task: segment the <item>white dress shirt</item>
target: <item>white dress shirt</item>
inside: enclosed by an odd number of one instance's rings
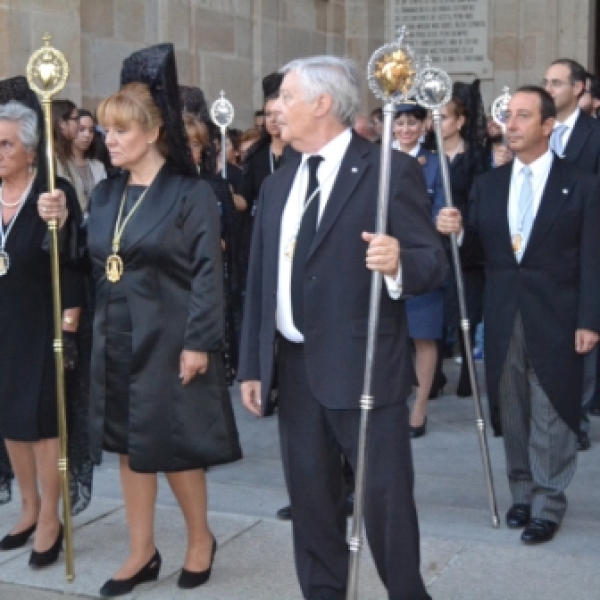
[[[290,248],[297,235],[305,207],[305,199],[308,182],[308,159],[311,155],[303,154],[282,215],[279,250],[276,324],[279,332],[290,341],[300,343],[304,341],[302,333],[296,329],[294,324],[291,303],[292,256],[290,256]],[[320,192],[318,222],[320,221],[337,177],[341,163],[346,153],[352,138],[351,128],[347,128],[316,153],[323,158],[318,167],[317,174]],[[401,268],[397,278],[384,277],[391,298],[399,298],[402,292],[401,279]],[[376,201],[376,191],[374,191],[374,201]],[[365,243],[365,253],[368,248]]]
[[[540,157],[528,165],[532,171],[533,205],[532,211],[534,219],[537,214],[553,160],[553,154],[549,149]],[[511,234],[518,230],[517,224],[518,216],[518,204],[524,176],[521,169],[526,165],[515,156],[513,164],[510,186],[508,208],[508,217]]]
[[[534,197],[532,210],[534,219],[537,214],[553,160],[553,153],[548,149],[543,155],[528,165],[532,171],[532,185]],[[521,169],[526,165],[515,156],[513,163],[509,192],[508,211],[508,222],[511,235],[518,230],[517,224],[518,216],[518,204],[524,176]],[[458,245],[461,246],[464,240],[464,223],[463,228],[457,238]]]

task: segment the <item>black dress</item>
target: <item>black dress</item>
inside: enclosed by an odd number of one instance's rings
[[[58,437],[56,398],[55,369],[50,260],[47,245],[47,225],[37,214],[37,200],[40,194],[47,189],[45,182],[37,180],[10,233],[6,246],[11,261],[8,273],[0,279],[0,336],[2,347],[0,354],[0,437],[12,440],[32,442],[41,439]],[[93,471],[89,455],[87,432],[89,357],[83,343],[80,349],[79,361],[74,369],[65,371],[71,511],[77,515],[90,503]],[[85,280],[82,270],[81,250],[84,240],[78,225],[81,221],[81,212],[73,188],[65,180],[57,179],[57,187],[65,191],[70,217],[61,231],[61,280],[63,308],[81,307],[85,305]],[[12,472],[3,443],[0,453],[0,504],[10,501]]]
[[[457,154],[449,164],[449,174],[454,206],[460,210],[464,222],[468,222],[469,216],[469,195],[474,179],[485,171],[485,159],[481,147],[470,145],[465,152]],[[470,322],[471,329],[474,333],[476,325],[482,320],[483,305],[484,275],[483,264],[463,268],[463,274],[468,315]],[[455,274],[453,269],[449,269],[444,301],[444,323],[446,327],[459,327],[460,317]],[[447,238],[443,238],[445,248],[449,263],[452,264],[450,244]]]
[[[256,203],[263,181],[282,164],[282,157],[277,157],[272,154],[270,145],[271,141],[268,136],[257,141],[249,150],[242,168],[242,177],[240,185],[240,195],[246,200],[248,207],[246,211],[238,214],[238,236],[240,251],[240,265],[244,289],[248,265],[254,215],[256,211]]]
[[[122,277],[115,283],[107,280],[105,268],[111,249],[117,215],[129,174],[101,182],[92,194],[88,224],[88,247],[93,267],[96,294],[93,339],[90,397],[90,445],[92,460],[100,463],[103,449],[128,455],[132,471],[148,473],[182,471],[233,461],[242,456],[222,364],[223,332],[223,278],[218,209],[217,203],[208,185],[197,178],[179,176],[166,164],[158,174],[124,231],[119,252],[125,265]],[[181,352],[185,350],[209,353],[208,370],[183,386],[179,377]],[[133,203],[139,189],[127,192],[129,206]]]
[[[124,455],[128,454],[129,398],[129,389],[131,374],[132,348],[132,320],[124,282],[121,280],[110,285],[106,306],[106,321],[105,325],[106,339],[105,362],[106,376],[103,450]],[[128,215],[138,199],[147,188],[142,186],[128,186],[123,219]]]
[[[223,256],[224,325],[225,329],[223,360],[227,385],[233,386],[238,359],[239,340],[241,332],[242,304],[242,294],[240,276],[239,253],[239,246],[236,234],[236,211],[229,185],[221,176],[211,175],[204,171],[200,173],[200,177],[209,184],[218,202],[221,227],[221,239],[224,243]]]
[[[469,196],[474,180],[487,169],[483,151],[481,147],[474,145],[469,145],[465,152],[457,154],[450,163],[449,174],[454,206],[460,210],[464,223],[469,221]],[[444,324],[446,328],[456,328],[462,360],[462,364],[456,393],[460,398],[471,395],[472,391],[463,337],[460,327],[460,313],[455,272],[451,267],[448,272],[445,289],[444,300]],[[485,283],[484,264],[473,264],[462,268],[467,314],[469,320],[471,347],[473,344],[476,328],[483,318],[483,298]],[[443,236],[443,242],[449,264],[453,264],[449,240]],[[434,381],[439,383],[445,379],[441,374],[441,360],[442,352],[438,361],[438,369]]]
[[[38,195],[47,188],[44,183],[36,182],[14,224],[7,240],[5,250],[10,258],[10,266],[6,275],[0,277],[0,422],[0,437],[14,441],[33,442],[58,436],[55,363],[53,348],[53,328],[51,262],[46,247],[48,226],[38,215],[37,206]],[[83,279],[71,272],[68,277],[63,268],[63,308],[75,307],[83,305]],[[67,193],[71,215],[77,214],[75,205],[77,201],[71,186],[65,182],[60,185]],[[71,228],[74,220],[72,217],[64,229],[65,236]]]

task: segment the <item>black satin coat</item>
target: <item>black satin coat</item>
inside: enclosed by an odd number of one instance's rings
[[[232,461],[241,457],[228,391],[225,385],[221,353],[223,342],[223,283],[218,206],[214,195],[207,184],[198,179],[179,176],[166,166],[160,171],[122,236],[120,254],[124,262],[123,280],[132,320],[132,358],[129,403],[128,451],[131,469],[138,472],[179,471]],[[92,193],[88,226],[88,244],[96,286],[96,309],[94,323],[90,401],[90,444],[93,461],[100,462],[104,427],[105,379],[105,322],[106,306],[112,284],[106,279],[105,268],[121,198],[127,182],[128,173],[117,178],[101,182]],[[208,371],[183,387],[179,378],[180,356],[183,349],[210,352]]]

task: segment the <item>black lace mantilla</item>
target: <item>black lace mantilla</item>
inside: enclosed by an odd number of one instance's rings
[[[173,45],[169,43],[164,43],[137,51],[124,60],[121,73],[121,86],[137,81],[148,85],[153,98],[161,113],[163,120],[169,152],[169,162],[183,175],[196,176],[197,171],[193,161],[183,123],[177,76],[177,71]]]
[[[16,101],[34,110],[38,119],[38,124],[39,140],[36,154],[37,172],[37,181],[46,181],[45,142],[45,133],[43,112],[37,96],[29,86],[26,78],[22,76],[18,76],[0,81],[0,104],[5,104],[12,100]]]
[[[199,87],[179,85],[179,94],[182,111],[193,115],[204,122],[210,121],[210,116],[203,91]]]
[[[278,72],[274,72],[264,77],[262,81],[262,84],[264,99],[265,104],[267,101],[278,97],[281,84],[283,80],[284,75]]]
[[[482,96],[480,90],[480,80],[476,79],[471,83],[462,82],[460,81],[454,82],[452,95],[460,100],[467,109],[467,118],[463,138],[471,144],[483,145],[485,139],[487,127],[487,121]]]

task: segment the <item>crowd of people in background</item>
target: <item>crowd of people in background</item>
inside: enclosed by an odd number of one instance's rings
[[[118,453],[131,538],[131,555],[101,590],[107,598],[129,592],[136,584],[157,578],[161,560],[151,531],[157,479],[138,472],[175,471],[168,479],[187,520],[189,541],[179,586],[186,589],[207,581],[217,545],[206,521],[205,467],[239,458],[235,425],[225,423],[229,446],[207,460],[201,452],[179,463],[177,447],[170,461],[153,460],[152,443],[177,444],[155,419],[149,426],[135,394],[170,393],[178,377],[211,390],[218,404],[236,380],[255,224],[262,203],[273,200],[265,195],[264,181],[302,154],[282,137],[280,90],[285,74],[273,73],[263,79],[264,104],[255,114],[251,129],[228,128],[223,152],[220,130],[212,123],[202,89],[179,85],[177,98],[165,100],[180,110],[181,121],[168,122],[161,98],[139,87],[139,72],[119,93],[87,111],[68,100],[53,100],[52,117],[61,210],[68,206],[68,218],[62,224],[69,249],[64,266],[64,329],[70,435],[71,503],[76,514],[90,502],[93,466],[103,450]],[[451,265],[450,233],[465,234],[462,266],[472,346],[476,357],[490,359],[484,349],[496,347],[487,326],[489,247],[473,249],[468,222],[485,232],[486,195],[479,182],[495,181],[488,174],[498,169],[498,181],[509,182],[508,166],[524,159],[509,122],[504,127],[486,113],[478,82],[455,82],[451,99],[441,110],[443,156],[439,156],[429,112],[411,99],[395,107],[392,149],[418,161],[429,201],[428,219],[438,224],[438,241]],[[18,521],[0,543],[2,551],[21,547],[33,536],[36,542],[29,563],[40,568],[57,561],[63,534],[58,514],[59,484],[54,471],[58,453],[53,403],[53,391],[52,355],[29,355],[26,367],[40,373],[39,381],[6,359],[0,367],[0,432],[6,443],[0,447],[0,504],[9,501],[14,472],[24,507]],[[2,339],[48,349],[51,343],[50,306],[4,307],[11,293],[22,299],[51,298],[49,266],[40,268],[45,226],[33,207],[46,185],[40,110],[22,81],[0,91],[0,153],[9,154],[13,162],[1,170],[3,215],[1,255],[22,228],[25,247],[10,247],[15,261],[0,263],[0,270],[35,264],[37,271],[20,279],[0,278],[0,308],[12,317],[1,322]],[[600,362],[594,346],[585,352],[577,427],[559,406],[557,419],[567,422],[557,435],[564,437],[561,473],[548,473],[507,449],[508,474],[514,501],[507,517],[509,527],[535,526],[522,539],[532,543],[551,540],[566,511],[564,492],[574,469],[574,453],[589,449],[589,415],[600,415],[600,396],[596,383]],[[410,439],[426,436],[428,401],[442,395],[447,382],[443,359],[454,358],[461,366],[456,395],[464,398],[473,394],[461,324],[455,273],[451,268],[435,288],[405,301],[417,382],[408,425]],[[523,104],[508,111],[528,111],[531,97],[539,97],[542,124],[552,119],[553,126],[535,133],[541,148],[546,141],[555,155],[598,177],[600,170],[600,80],[575,62],[564,58],[550,65],[542,84],[515,92]],[[170,294],[170,306],[163,306],[157,289],[152,302],[142,279],[128,289],[106,283],[121,278],[123,265],[110,257],[104,275],[104,246],[132,245],[120,214],[132,215],[143,202],[153,203],[157,188],[170,191],[175,208],[139,234],[142,241],[128,259],[140,273],[155,271]],[[371,145],[382,145],[383,109],[354,115],[351,137]],[[176,305],[183,308],[179,328],[192,342],[179,358],[179,341],[151,320]],[[495,432],[511,433],[515,423],[499,410],[496,394],[492,394],[491,416]],[[551,508],[524,491],[523,482],[555,491]],[[347,455],[341,454],[345,477],[346,513],[352,510],[353,478]],[[199,416],[183,409],[173,417],[181,421],[183,443],[194,446],[194,433],[183,425]],[[518,312],[510,349],[517,354],[528,326]],[[452,202],[457,212],[446,213],[441,161],[447,161]],[[275,368],[263,416],[276,412],[278,380]],[[46,220],[63,215],[43,194],[39,216]],[[141,363],[151,366],[133,392],[125,382]],[[196,258],[192,275],[176,261],[188,252]],[[159,357],[173,367],[159,383],[151,380],[160,370]],[[541,463],[550,455],[550,441],[536,442]],[[141,423],[134,451],[126,425]],[[88,255],[73,230],[87,227]],[[529,443],[528,432],[511,435],[512,446]],[[20,128],[32,134],[13,150]],[[158,338],[165,340],[160,357],[150,348]],[[294,352],[279,335],[273,345],[283,344],[289,360]],[[293,504],[279,511],[280,518],[292,519]],[[217,207],[204,213],[199,207],[215,198]],[[97,345],[102,345],[102,365],[92,359]],[[109,197],[122,207],[115,225],[116,208],[103,200]],[[187,313],[188,294],[192,295],[196,315]],[[94,408],[97,421],[87,422],[90,401]],[[151,306],[149,323],[136,319]],[[24,395],[30,399],[16,406],[13,399]],[[181,176],[199,182],[186,188]],[[527,430],[528,416],[521,415],[520,427]],[[98,385],[106,392],[106,402],[98,397]],[[44,321],[27,328],[34,315]],[[132,332],[143,340],[132,347]],[[564,179],[564,195],[572,182]],[[591,316],[586,331],[596,326]],[[580,191],[585,205],[588,189]],[[126,137],[130,127],[138,137]]]

